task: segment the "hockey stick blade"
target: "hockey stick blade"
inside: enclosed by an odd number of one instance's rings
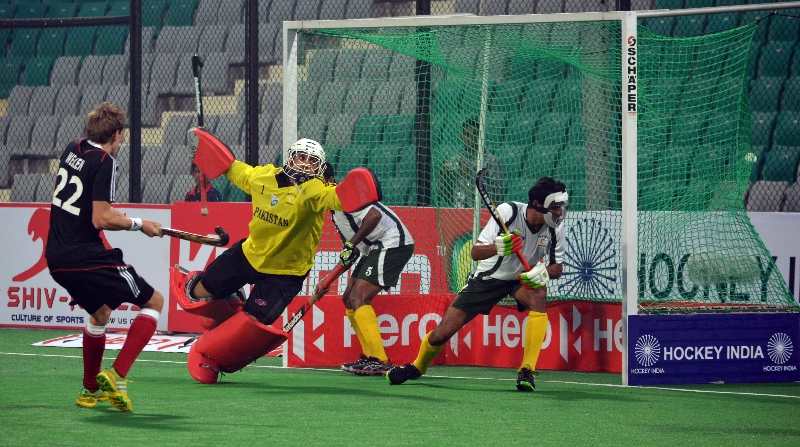
[[[283,327],[283,331],[288,333],[293,329],[317,300],[321,297],[315,293],[310,296],[308,303],[303,305]],[[340,262],[336,266],[321,282],[320,285],[323,289],[329,287],[331,283],[348,270],[355,260],[355,258],[346,265]]]
[[[216,246],[226,246],[229,241],[229,235],[223,228],[218,226],[214,229],[218,237],[205,236],[175,229],[162,227],[161,230],[164,235],[202,244]]]
[[[476,175],[476,186],[480,196],[490,214],[500,228],[502,228],[504,233],[509,233],[508,228],[499,213],[493,202],[490,198],[483,182],[483,178],[487,170],[486,168],[482,168]],[[531,269],[530,265],[524,257],[521,252],[516,252],[517,255],[525,271],[530,271]]]

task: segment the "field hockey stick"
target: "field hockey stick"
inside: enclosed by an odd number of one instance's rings
[[[298,323],[317,300],[322,297],[315,292],[310,296],[307,304],[304,304],[284,326],[283,329],[284,332],[290,332]],[[347,265],[339,262],[333,270],[325,276],[318,286],[317,288],[322,288],[324,289],[330,286],[333,281],[335,280],[350,268],[358,256],[354,256],[352,260]]]
[[[496,208],[487,191],[483,182],[483,178],[487,170],[486,168],[482,168],[477,174],[476,179],[476,185],[480,196],[490,214],[497,224],[502,228],[504,233],[510,233],[502,218]],[[519,250],[516,254],[526,272],[532,270],[529,264],[522,254]]]
[[[205,236],[171,228],[160,228],[163,234],[172,237],[198,243],[207,245],[218,246],[224,246],[228,244],[229,240],[229,235],[223,228],[218,226],[214,229],[218,237]]]
[[[192,56],[192,68],[194,81],[196,105],[196,109],[198,120],[198,127],[204,127],[204,118],[201,89],[201,69],[204,65],[199,55],[196,54]],[[207,179],[204,173],[201,172],[201,215],[208,215],[207,198],[207,194],[206,190],[207,184]]]

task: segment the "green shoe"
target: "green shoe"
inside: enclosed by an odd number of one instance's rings
[[[85,388],[83,388],[80,392],[78,397],[76,401],[77,405],[87,408],[92,408],[96,406],[97,402],[104,402],[109,400],[109,398],[103,390],[99,390],[95,392],[92,392]]]
[[[127,393],[127,384],[129,380],[119,376],[112,367],[101,372],[97,377],[97,381],[101,389],[107,393],[110,403],[116,408],[121,411],[132,411],[132,403]]]

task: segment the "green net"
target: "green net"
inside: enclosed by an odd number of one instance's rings
[[[567,245],[563,276],[549,285],[548,299],[620,302],[622,298],[621,233],[622,112],[621,107],[621,24],[617,21],[304,30],[298,33],[296,101],[298,136],[318,139],[340,175],[357,166],[369,166],[381,180],[386,205],[432,208],[446,274],[430,277],[430,293],[459,291],[473,266],[468,249],[488,217],[475,193],[474,180],[478,168],[487,167],[486,188],[496,203],[511,201],[527,203],[529,188],[543,175],[565,182],[571,198],[566,222]],[[784,308],[795,306],[785,284],[748,219],[741,200],[749,177],[749,116],[744,79],[753,26],[695,38],[665,38],[639,27],[638,199],[639,203],[639,300],[641,311],[696,311],[705,309]],[[431,221],[405,221],[410,228],[429,228]]]

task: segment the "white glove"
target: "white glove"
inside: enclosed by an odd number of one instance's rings
[[[521,273],[519,276],[519,280],[526,289],[537,289],[545,285],[549,280],[549,276],[545,264],[541,261],[529,271]]]

